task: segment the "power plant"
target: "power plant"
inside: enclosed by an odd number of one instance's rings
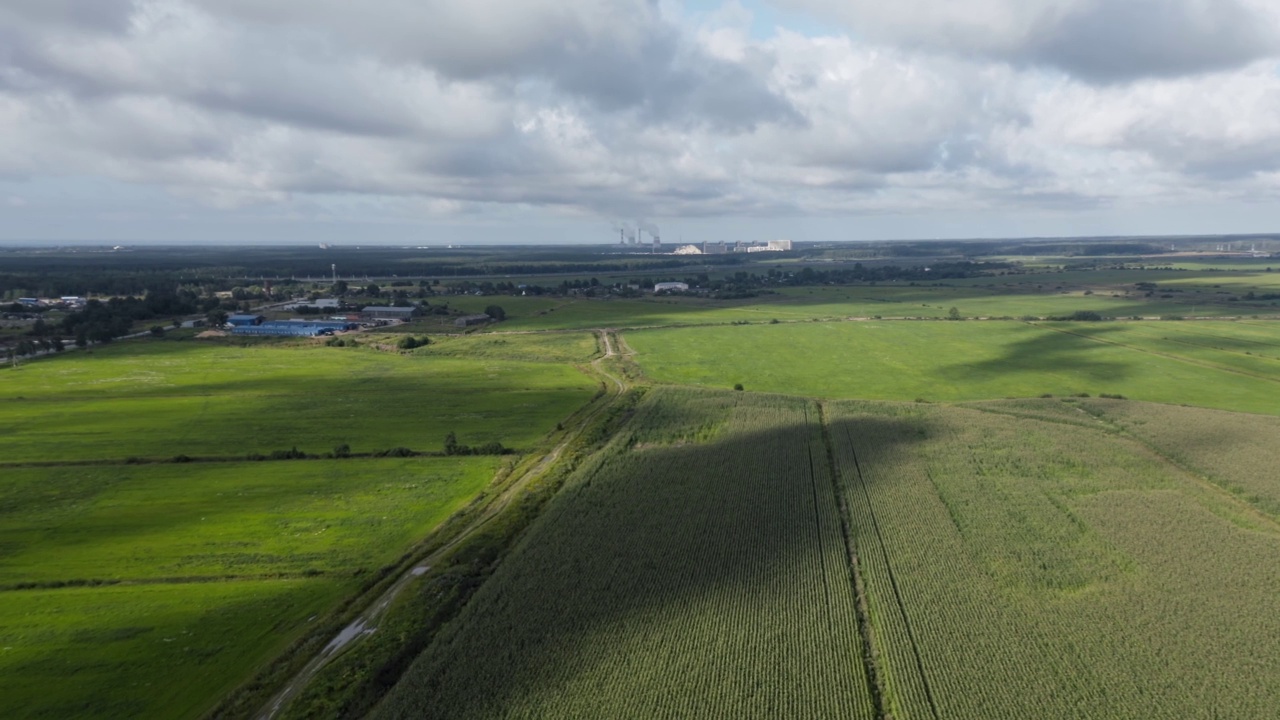
[[[615,225],[619,233],[619,245],[639,247],[643,244],[643,234],[648,233],[651,239],[651,252],[656,253],[661,251],[660,229],[655,224],[642,220],[637,220],[634,227],[625,221],[619,222]]]

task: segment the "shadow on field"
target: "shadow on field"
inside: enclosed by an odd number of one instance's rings
[[[1036,328],[1036,333],[1023,340],[1005,346],[1003,354],[995,358],[978,361],[960,361],[939,368],[939,377],[947,382],[985,381],[1011,373],[1067,372],[1082,375],[1097,381],[1121,379],[1129,375],[1132,369],[1128,363],[1100,359],[1099,351],[1114,354],[1119,348],[1091,341],[1087,338],[1101,338],[1120,329],[1097,324],[1076,323],[1064,329],[1069,332],[1058,332],[1044,328]]]
[[[738,394],[739,408],[760,429],[760,414],[773,411],[790,422],[748,432],[725,432],[705,444],[654,445],[612,453],[589,477],[572,480],[463,611],[422,654],[381,707],[380,717],[617,716],[621,707],[632,718],[671,714],[697,716],[735,708],[763,717],[782,707],[815,708],[835,697],[848,702],[861,691],[851,579],[814,404],[771,398]],[[831,438],[905,446],[922,439],[928,411],[903,407],[897,416],[865,414],[831,423]],[[675,415],[669,407],[660,414],[666,422]]]

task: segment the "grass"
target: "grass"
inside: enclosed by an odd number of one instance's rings
[[[241,682],[246,671],[276,654],[351,589],[349,581],[319,578],[182,584],[70,588],[0,593],[0,714],[7,718],[165,718],[196,717],[209,710],[215,700]]]
[[[0,429],[7,437],[5,462],[143,457],[168,458],[176,455],[234,457],[294,448],[322,454],[343,443],[359,454],[401,446],[438,452],[446,434],[454,431],[465,445],[500,442],[509,447],[526,448],[594,394],[595,384],[584,374],[564,364],[486,358],[482,360],[380,352],[365,348],[332,348],[310,343],[249,343],[245,346],[216,342],[124,342],[86,354],[30,363],[17,369],[0,369]]]
[[[73,581],[203,578],[270,575],[337,574],[347,577],[381,567],[484,488],[501,460],[495,457],[387,459],[73,467],[7,470],[0,488],[0,586]]]
[[[599,352],[594,335],[580,332],[564,333],[519,334],[503,332],[447,336],[432,336],[430,345],[414,351],[416,355],[478,359],[492,359],[565,363],[582,363],[588,361]],[[496,330],[505,330],[505,326],[498,326]]]
[[[497,457],[368,458],[244,461],[245,455],[293,448],[320,455],[346,443],[356,455],[397,447],[439,452],[449,431],[470,446],[496,441],[517,449],[535,444],[597,391],[591,378],[563,360],[595,352],[591,335],[499,343],[493,352],[463,350],[470,339],[459,339],[459,356],[382,352],[368,348],[331,348],[311,342],[129,341],[0,371],[0,428],[7,438],[0,494],[0,717],[197,717],[306,633],[333,621],[332,613],[443,521],[484,491],[505,459]],[[180,455],[219,462],[152,462]]]
[[[626,333],[627,342],[639,353],[636,360],[656,381],[726,388],[740,382],[749,390],[792,393],[818,397],[949,401],[1079,394],[1118,394],[1146,400],[1272,414],[1280,413],[1280,379],[1274,354],[1248,357],[1235,350],[1153,340],[1173,334],[1202,332],[1223,336],[1219,344],[1268,349],[1280,340],[1280,325],[1223,323],[1199,324],[1189,331],[1179,323],[887,322],[868,321],[715,327],[635,331]]]

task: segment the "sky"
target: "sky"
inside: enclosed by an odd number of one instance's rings
[[[0,242],[449,244],[606,243],[641,223],[668,243],[786,238],[801,241],[1105,235],[1280,233],[1280,3],[1267,0],[363,0],[6,0],[0,4]]]

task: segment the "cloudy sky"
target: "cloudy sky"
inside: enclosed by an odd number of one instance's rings
[[[0,5],[0,241],[450,243],[611,241],[619,219],[644,219],[661,227],[664,242],[785,237],[800,240],[1120,234],[1182,234],[1280,231],[1280,3],[1270,0],[366,0],[4,0]]]

